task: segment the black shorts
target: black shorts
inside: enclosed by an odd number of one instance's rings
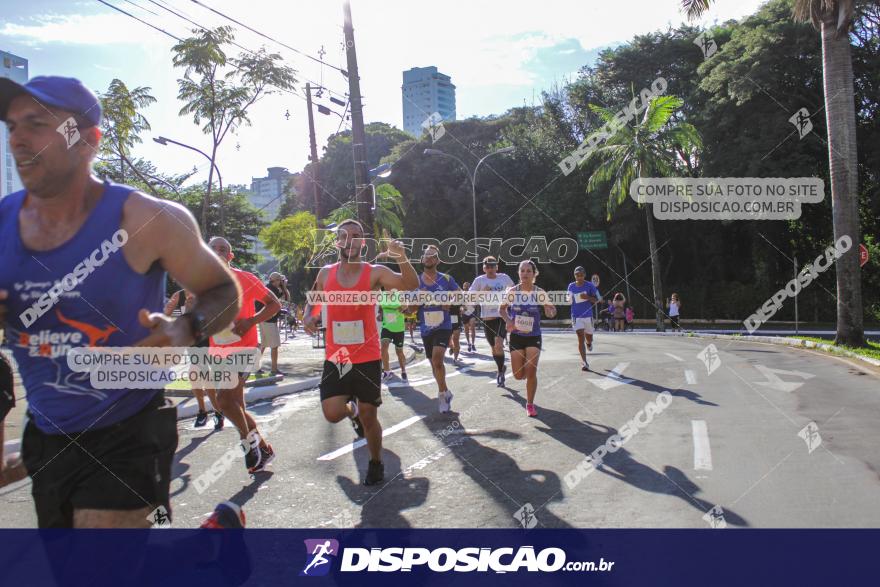
[[[381,395],[381,377],[382,369],[381,360],[339,366],[333,362],[325,360],[320,388],[320,396],[322,401],[331,397],[344,396],[357,398],[358,401],[371,404],[377,407],[382,404]]]
[[[396,348],[403,348],[404,344],[404,339],[405,331],[395,332],[391,332],[385,328],[382,328],[381,333],[381,340],[389,340],[393,343]]]
[[[169,495],[172,462],[178,442],[176,406],[165,400],[163,392],[159,392],[141,411],[119,422],[106,427],[68,435],[44,433],[30,420],[25,427],[22,443],[22,459],[32,479],[32,492],[40,528],[72,528],[74,509],[119,510],[153,509],[161,505],[171,514]]]
[[[421,337],[425,348],[426,357],[430,359],[432,356],[434,346],[438,347],[447,348],[452,331],[447,329],[437,329]]]
[[[525,350],[528,347],[535,347],[540,350],[542,347],[542,338],[540,335],[536,336],[526,336],[511,332],[509,345],[511,351]]]
[[[485,336],[490,346],[494,346],[496,337],[499,337],[505,340],[507,335],[506,324],[502,318],[494,318],[492,319],[488,319],[483,321]]]
[[[474,320],[476,316],[472,314],[463,314],[461,317],[461,322],[463,325],[467,324],[473,320]]]

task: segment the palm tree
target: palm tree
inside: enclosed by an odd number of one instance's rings
[[[374,235],[388,234],[393,237],[397,237],[403,235],[403,225],[401,217],[404,213],[402,195],[392,184],[381,184],[376,189],[376,209],[374,213],[374,222],[373,231]],[[326,221],[338,223],[345,219],[358,217],[356,201],[352,200],[332,211]]]
[[[857,155],[853,73],[850,43],[848,34],[852,25],[856,0],[794,0],[793,17],[800,21],[810,21],[821,32],[825,104],[831,186],[833,233],[835,241],[847,234],[855,244],[861,242],[858,203]],[[837,289],[837,325],[835,343],[853,346],[864,346],[864,337],[861,278],[857,246],[835,262]],[[697,18],[707,10],[712,0],[682,0],[682,8],[690,18]]]
[[[679,121],[670,121],[683,102],[680,98],[673,96],[660,96],[651,100],[642,118],[633,124],[622,125],[604,144],[595,148],[584,160],[584,165],[597,165],[586,185],[589,192],[598,191],[610,186],[607,208],[609,221],[615,209],[629,196],[630,185],[635,179],[647,177],[669,177],[679,175],[683,160],[702,147],[700,135],[692,125]],[[654,304],[656,309],[657,331],[665,331],[661,275],[656,237],[654,228],[652,203],[645,203],[645,208],[653,284]],[[599,106],[589,106],[605,123],[613,120],[616,112]]]
[[[137,175],[141,175],[130,160],[127,152],[136,144],[141,143],[140,132],[151,129],[147,119],[138,111],[157,101],[150,93],[151,87],[139,87],[129,90],[124,82],[115,78],[111,82],[106,93],[100,96],[103,118],[102,129],[104,150],[109,155],[119,160],[121,181],[125,181],[125,169],[127,165]]]

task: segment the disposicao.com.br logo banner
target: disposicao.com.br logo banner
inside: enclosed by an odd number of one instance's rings
[[[520,572],[543,573],[553,573],[558,571],[605,572],[611,571],[615,563],[601,558],[597,561],[568,561],[566,553],[563,549],[555,547],[537,549],[533,546],[525,545],[514,548],[510,547],[491,548],[478,546],[458,548],[442,547],[432,549],[421,547],[342,547],[341,552],[337,541],[328,539],[305,539],[308,558],[300,576],[326,575],[330,571],[334,559],[339,555],[340,561],[338,570],[343,573],[362,572],[390,573],[423,570],[438,573],[456,572],[467,573],[515,573]]]

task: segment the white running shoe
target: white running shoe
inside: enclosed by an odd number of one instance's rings
[[[446,392],[440,393],[438,400],[438,409],[439,413],[449,413],[451,406],[451,401],[453,397],[452,393],[448,390],[444,391]]]

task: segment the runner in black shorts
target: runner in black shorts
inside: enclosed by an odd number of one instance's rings
[[[453,356],[453,362],[457,364],[459,360],[460,348],[461,322],[461,306],[457,304],[454,304],[449,306],[449,311],[452,330],[449,342],[449,354]]]
[[[468,352],[476,352],[475,341],[475,328],[476,318],[474,306],[468,304],[461,306],[461,323],[466,339]],[[465,292],[470,289],[471,282],[464,282],[462,288]]]
[[[526,379],[526,388],[527,394],[526,409],[528,417],[535,417],[537,413],[534,403],[537,387],[537,370],[542,344],[540,321],[542,307],[548,318],[556,317],[556,309],[547,299],[546,292],[534,284],[538,272],[535,265],[531,260],[525,260],[520,263],[519,272],[520,283],[508,290],[506,294],[507,301],[500,307],[500,314],[505,322],[507,331],[511,333],[510,342],[511,363],[514,376],[517,380]]]
[[[0,302],[0,321],[26,391],[29,417],[23,433],[22,458],[32,480],[31,490],[40,527],[109,528],[147,528],[159,519],[170,520],[169,488],[173,455],[178,442],[176,409],[165,400],[163,390],[148,390],[122,385],[109,390],[96,389],[87,378],[69,368],[66,354],[74,347],[187,347],[231,322],[240,307],[239,292],[231,274],[201,240],[197,222],[184,206],[142,194],[133,188],[98,179],[92,173],[92,164],[100,146],[101,103],[78,79],[44,75],[23,86],[0,77],[0,118],[6,122],[12,151],[25,189],[0,199]],[[162,314],[166,273],[197,297],[193,311],[175,319]],[[87,278],[75,280],[69,294],[58,296],[52,284],[69,281],[65,276],[86,258],[95,265]],[[40,313],[32,309],[33,301],[44,296],[52,301],[50,310]],[[75,141],[55,130],[64,122],[75,129]],[[30,281],[30,301],[11,294]],[[50,332],[51,340],[40,342]]]
[[[438,387],[438,412],[445,413],[450,411],[453,394],[446,386],[444,356],[452,331],[452,326],[447,304],[426,303],[419,306],[418,311],[421,334],[425,348],[426,356],[431,362],[434,377]],[[430,246],[425,249],[422,258],[424,271],[419,277],[419,290],[441,296],[446,292],[454,292],[460,289],[454,279],[448,274],[444,274],[437,271],[439,263],[439,253],[436,247]]]
[[[496,384],[500,387],[504,387],[506,369],[503,342],[506,336],[506,329],[504,323],[499,314],[499,304],[481,303],[481,318],[483,322],[485,336],[492,350],[492,354],[497,366]],[[483,261],[484,275],[477,276],[469,289],[471,291],[500,294],[514,285],[510,277],[503,273],[498,273],[498,260],[492,256],[487,256]]]

